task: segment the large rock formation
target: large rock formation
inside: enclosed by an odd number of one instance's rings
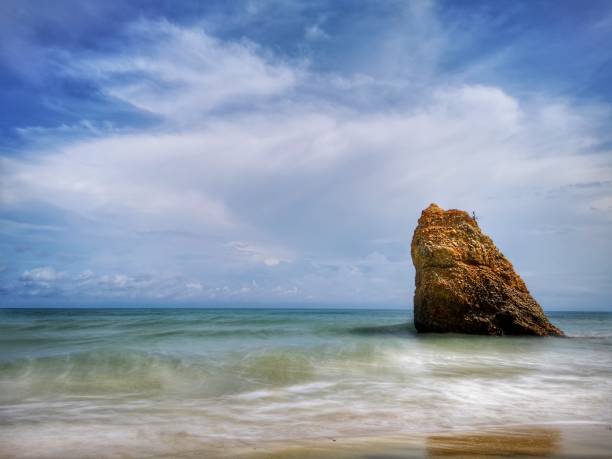
[[[411,254],[416,270],[416,289],[414,299],[414,322],[418,332],[452,332],[493,335],[564,335],[561,331],[550,323],[539,304],[534,300],[520,276],[516,274],[511,263],[502,255],[489,237],[482,233],[475,219],[460,210],[444,210],[435,204],[431,205],[423,211],[412,239]]]

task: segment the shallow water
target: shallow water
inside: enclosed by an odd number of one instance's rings
[[[612,313],[553,313],[549,316],[570,338],[485,337],[452,335],[417,335],[409,322],[410,311],[338,310],[244,310],[128,309],[96,310],[0,310],[0,457],[147,457],[188,455],[190,451],[230,452],[242,448],[302,440],[378,437],[482,429],[500,426],[590,423],[608,425],[612,422]]]

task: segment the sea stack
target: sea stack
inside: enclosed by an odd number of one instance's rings
[[[517,335],[562,336],[563,332],[549,322],[541,307],[530,294],[523,280],[514,270],[512,265],[497,248],[491,239],[482,233],[475,218],[460,210],[444,210],[434,203],[422,212],[412,239],[411,254],[416,271],[416,287],[414,299],[414,322],[418,332],[451,332],[490,335]]]

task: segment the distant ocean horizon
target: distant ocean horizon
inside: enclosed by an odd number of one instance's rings
[[[75,458],[96,457],[186,457],[188,451],[214,452],[231,457],[238,450],[254,448],[261,452],[273,446],[303,441],[325,442],[445,432],[458,432],[513,426],[612,425],[612,312],[548,312],[552,322],[566,332],[569,338],[497,337],[415,333],[410,310],[237,308],[116,308],[14,309],[0,309],[0,457]]]
[[[233,303],[221,304],[205,304],[201,305],[183,304],[171,305],[165,304],[131,304],[95,304],[45,305],[0,305],[0,310],[23,309],[34,310],[57,309],[61,310],[82,309],[112,310],[117,309],[140,309],[145,310],[149,309],[162,310],[188,309],[221,310],[327,310],[353,310],[360,311],[364,310],[377,311],[405,311],[411,320],[414,308],[403,305],[387,305],[379,306],[371,304],[360,305],[356,304],[306,304],[302,303],[288,304],[273,304],[261,303],[237,304]],[[607,307],[588,307],[564,308],[550,308],[542,307],[546,313],[587,313],[612,312],[612,305]]]

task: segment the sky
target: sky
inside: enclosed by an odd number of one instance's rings
[[[535,298],[548,310],[612,310],[612,3],[608,1],[510,1],[239,0],[233,1],[93,0],[48,2],[3,0],[0,9],[0,306],[281,306],[412,307],[415,273],[410,258],[410,242],[420,211],[432,203],[477,213],[480,225],[521,274]]]

